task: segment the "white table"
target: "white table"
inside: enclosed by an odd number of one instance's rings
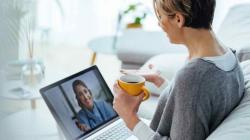
[[[117,43],[113,41],[115,41],[115,37],[113,36],[101,36],[103,37],[98,37],[93,39],[89,41],[87,45],[89,49],[91,49],[93,52],[91,60],[91,63],[89,64],[93,65],[95,63],[96,57],[98,53],[107,54],[116,54],[116,50],[115,45],[117,45],[113,43]]]
[[[0,139],[3,140],[58,140],[61,138],[59,138],[57,126],[51,114],[48,110],[43,110],[35,109],[37,110],[30,109],[29,110],[25,110],[14,113],[6,117],[0,121]]]
[[[34,109],[36,108],[36,100],[42,99],[42,98],[39,92],[39,88],[43,85],[41,84],[36,87],[31,88],[29,89],[29,93],[24,93],[22,87],[21,81],[19,80],[15,80],[17,81],[9,81],[4,83],[4,86],[3,91],[0,95],[0,97],[5,98],[3,99],[14,100],[26,100],[31,102],[31,108]]]

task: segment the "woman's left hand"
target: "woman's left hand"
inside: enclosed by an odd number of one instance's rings
[[[138,110],[140,105],[143,100],[144,95],[143,91],[140,95],[136,96],[133,96],[126,93],[123,89],[122,90],[116,82],[113,87],[114,92],[115,92],[113,104],[113,107],[118,114],[124,121],[129,129],[133,130],[134,126],[140,121],[137,115]]]

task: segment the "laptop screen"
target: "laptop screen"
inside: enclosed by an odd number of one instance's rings
[[[89,68],[55,83],[45,87],[40,90],[41,94],[50,110],[63,132],[67,139],[78,139],[84,137],[112,121],[113,120],[118,118],[117,113],[113,109],[112,104],[113,100],[113,96],[111,92],[98,69],[95,65]]]

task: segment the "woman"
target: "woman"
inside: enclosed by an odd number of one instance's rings
[[[239,103],[243,95],[244,88],[243,75],[238,63],[237,59],[231,50],[222,46],[217,40],[211,28],[215,6],[215,0],[154,0],[154,9],[159,21],[159,24],[167,35],[171,42],[177,44],[183,44],[188,48],[189,56],[185,65],[181,70],[179,70],[175,77],[161,95],[156,111],[149,127],[142,122],[137,115],[138,109],[144,94],[134,97],[127,94],[115,83],[114,90],[116,94],[114,99],[113,106],[116,111],[136,137],[142,140],[152,139],[190,140],[204,140],[213,132],[224,119]],[[156,74],[145,77],[150,77],[148,80],[159,86],[165,81]]]
[[[74,93],[75,93],[76,97],[78,103],[81,108],[77,115],[77,119],[76,123],[80,130],[85,132],[93,128],[110,119],[116,115],[111,105],[102,100],[100,101],[93,101],[93,97],[91,92],[83,81],[79,80],[75,80],[72,85]]]

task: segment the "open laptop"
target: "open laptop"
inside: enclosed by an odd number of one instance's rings
[[[113,96],[111,91],[107,85],[105,81],[97,67],[98,66],[93,66],[66,78],[45,87],[40,90],[40,92],[47,105],[53,116],[63,132],[64,136],[69,140],[95,139],[100,140],[123,140],[127,139],[136,140],[136,137],[132,136],[130,131],[126,128],[124,123],[118,116],[116,112],[112,109]],[[82,82],[78,81],[82,81],[85,85],[89,91],[82,90],[86,95],[81,94],[81,92],[76,91],[76,85]],[[84,96],[86,100],[86,104],[82,103],[79,96]],[[92,112],[86,110],[88,105],[94,106]]]

